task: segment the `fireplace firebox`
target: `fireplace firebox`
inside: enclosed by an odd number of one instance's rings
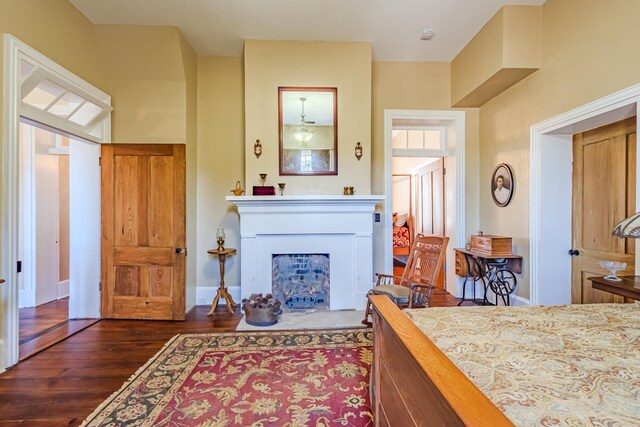
[[[330,259],[329,254],[272,254],[272,292],[276,299],[280,300],[290,309],[329,308],[330,280]]]

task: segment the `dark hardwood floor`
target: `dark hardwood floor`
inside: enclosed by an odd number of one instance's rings
[[[21,308],[19,311],[19,360],[22,361],[45,349],[90,326],[98,321],[98,319],[78,319],[68,320],[68,314],[69,298],[65,298],[54,301],[36,307],[28,308]]]
[[[214,316],[206,317],[209,306],[198,306],[188,314],[185,322],[117,320],[102,320],[91,326],[16,365],[0,375],[0,426],[76,426],[115,391],[172,337],[179,333],[198,333],[234,331],[241,318],[238,308],[234,314],[229,314],[224,306],[219,306]],[[433,306],[454,306],[458,301],[448,293],[437,291],[433,297]]]
[[[23,342],[33,336],[39,334],[48,329],[68,320],[68,312],[69,298],[67,297],[35,307],[19,309],[19,333],[20,341]]]

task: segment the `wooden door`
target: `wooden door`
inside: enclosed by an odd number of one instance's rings
[[[636,118],[629,119],[579,134],[573,136],[573,249],[579,251],[579,255],[572,257],[572,303],[590,303],[623,302],[623,298],[609,293],[593,289],[587,278],[591,276],[609,274],[598,265],[601,260],[623,261],[627,263],[627,269],[618,274],[635,274],[635,239],[621,239],[611,235],[614,226],[623,219],[636,212],[635,186],[636,178]]]
[[[176,250],[185,246],[185,145],[155,145],[107,144],[102,147],[102,316],[108,318],[185,320],[185,250]]]
[[[422,234],[431,235],[444,236],[445,232],[444,209],[444,159],[440,158],[435,162],[429,164],[419,169],[418,171],[420,186],[420,216],[421,220],[420,229]],[[438,275],[435,285],[441,289],[445,289],[445,284],[444,263],[442,269],[442,273]]]

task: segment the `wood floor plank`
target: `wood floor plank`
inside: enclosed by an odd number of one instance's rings
[[[89,327],[22,362],[0,375],[0,426],[76,426],[114,392],[150,358],[158,352],[170,338],[180,333],[233,332],[241,318],[238,307],[234,314],[229,314],[223,306],[219,307],[213,316],[206,316],[209,306],[198,306],[187,315],[187,319],[183,322],[128,320],[103,320]],[[437,290],[433,297],[433,306],[454,306],[458,300],[446,293]]]

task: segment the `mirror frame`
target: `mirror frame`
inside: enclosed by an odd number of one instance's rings
[[[315,176],[338,175],[338,143],[337,100],[337,87],[278,87],[278,121],[279,143],[279,175],[284,176]],[[333,161],[335,166],[333,171],[304,172],[300,171],[293,172],[289,171],[284,171],[283,166],[284,152],[283,112],[283,92],[333,92],[333,117],[334,139],[333,144],[334,148],[333,157]]]

